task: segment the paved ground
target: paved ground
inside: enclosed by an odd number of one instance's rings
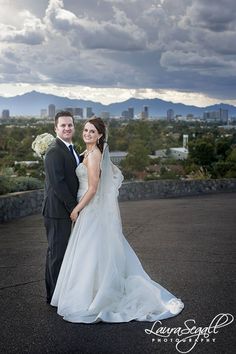
[[[186,328],[184,322],[188,319],[187,325],[192,329],[195,319],[197,327],[208,327],[214,318],[221,313],[228,313],[235,316],[236,212],[236,193],[205,196],[120,203],[124,229],[124,233],[140,258],[145,269],[151,277],[182,299],[185,304],[185,310],[177,317],[162,321],[162,325],[173,329],[177,327]],[[117,353],[121,354],[166,353],[178,353],[175,340],[184,338],[173,334],[165,339],[145,333],[145,329],[151,329],[152,324],[145,322],[136,322],[117,324],[102,323],[90,325],[68,323],[56,314],[56,310],[45,303],[44,276],[44,268],[45,252],[47,247],[41,215],[35,215],[0,225],[0,314],[1,318],[0,353]],[[191,353],[235,354],[235,321],[229,325],[218,329],[207,338],[201,337]],[[192,342],[187,341],[179,350],[186,353],[190,351],[196,337],[192,337]],[[153,331],[162,326],[157,324]]]

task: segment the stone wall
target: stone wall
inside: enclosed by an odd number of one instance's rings
[[[121,188],[119,198],[120,201],[126,201],[161,198],[189,196],[221,192],[236,192],[236,179],[221,179],[219,180],[164,180],[141,182],[124,182]],[[31,191],[14,193],[2,196],[0,196],[0,222],[10,221],[10,220],[21,217],[40,212],[43,198],[43,190]]]
[[[41,211],[41,207],[43,199],[43,189],[28,191],[11,193],[6,195],[0,196],[0,222],[9,221],[13,219],[18,218],[29,215],[38,213]]]
[[[216,180],[164,180],[141,182],[129,182],[123,183],[120,193],[119,199],[122,201],[149,199],[162,198],[187,196],[205,194],[220,192],[236,191],[236,179],[218,179]]]

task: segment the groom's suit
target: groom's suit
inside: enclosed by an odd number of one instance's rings
[[[42,211],[43,213],[47,236],[48,242],[48,248],[47,252],[45,277],[47,294],[47,301],[50,302],[55,286],[69,238],[71,230],[71,225],[70,214],[77,204],[76,198],[79,185],[75,171],[77,164],[75,159],[66,144],[58,138],[56,138],[55,142],[48,151],[45,157],[45,189],[43,207]]]

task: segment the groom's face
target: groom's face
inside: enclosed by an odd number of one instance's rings
[[[66,142],[71,143],[75,130],[73,121],[72,117],[68,116],[62,116],[58,118],[57,124],[55,127],[55,131],[58,137],[59,137]]]

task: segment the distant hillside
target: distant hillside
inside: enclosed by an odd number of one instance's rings
[[[0,116],[3,109],[9,109],[11,116],[18,115],[39,115],[42,108],[47,109],[49,104],[55,104],[56,108],[61,109],[68,107],[82,107],[80,108],[92,107],[94,113],[98,115],[104,111],[109,111],[113,115],[121,115],[122,111],[126,110],[130,107],[134,107],[134,114],[137,115],[143,110],[143,106],[149,106],[149,116],[166,116],[167,109],[173,109],[176,114],[186,115],[190,113],[201,117],[204,111],[212,111],[220,109],[218,108],[228,109],[229,113],[229,116],[236,116],[236,107],[231,105],[223,104],[222,103],[202,108],[194,106],[190,106],[179,103],[168,102],[160,99],[138,99],[132,98],[126,101],[118,103],[114,103],[109,105],[104,105],[98,102],[66,98],[57,96],[50,94],[46,94],[33,91],[25,94],[7,98],[5,97],[0,97]]]

